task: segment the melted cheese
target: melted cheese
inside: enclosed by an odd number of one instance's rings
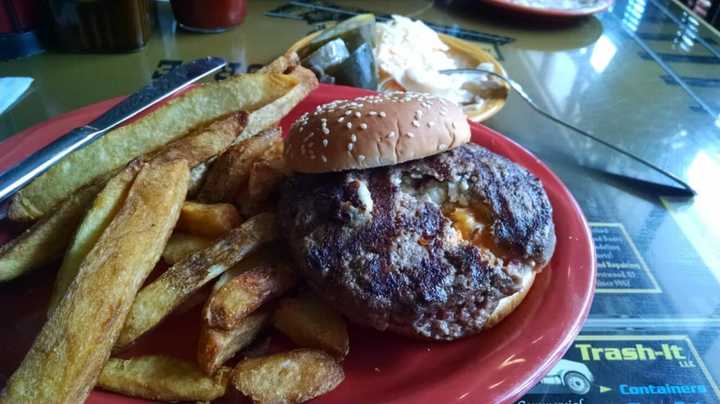
[[[478,221],[471,209],[460,207],[456,207],[449,211],[448,217],[452,220],[454,226],[461,234],[464,239],[475,243],[478,238],[477,236],[480,234],[485,226],[482,222]]]

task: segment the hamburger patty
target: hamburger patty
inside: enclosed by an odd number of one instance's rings
[[[523,272],[541,269],[549,260],[556,245],[551,206],[539,181],[523,168],[475,144],[468,144],[442,154],[394,166],[337,173],[295,175],[284,184],[279,209],[282,224],[300,271],[310,286],[354,321],[382,330],[387,329],[404,334],[443,340],[449,340],[481,331],[500,299],[519,291]]]

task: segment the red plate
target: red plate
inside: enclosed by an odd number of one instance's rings
[[[588,226],[576,202],[560,180],[539,160],[520,146],[497,132],[478,124],[472,124],[473,141],[526,167],[543,182],[552,203],[557,234],[557,247],[550,266],[536,278],[535,284],[522,305],[498,326],[479,335],[450,343],[428,343],[351,326],[351,351],[345,362],[346,379],[336,390],[319,398],[316,402],[338,403],[353,402],[415,403],[420,402],[509,402],[517,399],[541,379],[563,355],[580,330],[589,311],[595,286],[595,256]],[[20,362],[44,320],[45,306],[52,286],[53,270],[39,270],[9,284],[0,285],[0,307],[4,307],[0,332],[0,387],[7,379]],[[88,122],[120,100],[119,98],[99,103],[62,115],[27,130],[0,145],[0,169],[20,159],[71,128]],[[174,316],[154,333],[141,340],[134,352],[170,353],[192,359],[195,353],[199,314],[196,308]],[[285,128],[300,114],[320,104],[339,98],[353,98],[368,91],[344,87],[323,85],[299,105],[282,123]],[[139,401],[95,390],[87,402],[131,403]],[[0,222],[0,242],[7,239],[13,230],[8,222]],[[237,401],[238,395],[230,393],[225,401]]]
[[[539,16],[557,18],[569,18],[586,16],[605,11],[612,5],[612,0],[598,0],[597,3],[575,7],[570,7],[566,8],[562,7],[545,7],[533,5],[516,3],[514,0],[484,0],[484,2],[510,11]]]

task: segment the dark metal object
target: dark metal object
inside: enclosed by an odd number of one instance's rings
[[[697,193],[685,182],[675,175],[659,167],[654,164],[601,139],[556,117],[539,107],[525,91],[521,85],[513,80],[491,71],[480,69],[460,68],[458,69],[452,69],[440,70],[440,73],[447,74],[477,74],[488,75],[498,79],[509,85],[515,92],[537,112],[549,119],[579,134],[603,145],[657,172],[670,179],[682,187],[678,189],[680,195],[692,197]]]
[[[184,64],[153,80],[147,85],[87,125],[72,130],[55,141],[34,153],[15,166],[0,174],[0,204],[64,157],[76,150],[96,140],[110,130],[150,107],[164,100],[193,83],[223,68],[228,63],[221,58],[207,57]],[[0,207],[0,218],[4,217],[3,211]]]

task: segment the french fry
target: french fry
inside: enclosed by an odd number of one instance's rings
[[[284,139],[281,137],[274,140],[270,147],[266,149],[262,156],[260,160],[270,161],[281,164],[283,168],[285,166],[284,153]]]
[[[281,140],[281,133],[278,127],[264,131],[230,148],[216,159],[208,171],[205,181],[198,195],[200,201],[211,203],[216,202],[234,202],[237,191],[247,183],[252,164],[277,140]]]
[[[103,389],[125,395],[151,400],[174,401],[210,401],[224,396],[229,380],[231,369],[226,367],[220,368],[212,375],[208,376],[204,374],[191,362],[167,356],[144,356],[127,359],[110,358],[104,367],[99,377],[97,386]]]
[[[278,124],[281,118],[286,115],[303,99],[318,86],[317,78],[313,72],[299,65],[299,60],[295,52],[280,57],[262,69],[259,73],[279,73],[286,74],[298,80],[298,84],[281,97],[257,110],[250,113],[247,125],[243,132],[234,142],[237,143],[250,138]],[[193,185],[197,185],[207,169],[207,162],[194,168],[196,179]],[[214,200],[205,200],[209,203]]]
[[[141,162],[135,161],[108,182],[95,199],[90,210],[86,214],[75,235],[66,253],[61,266],[57,274],[53,291],[49,302],[48,315],[55,309],[78,272],[83,260],[120,209],[138,172],[142,166]]]
[[[277,243],[270,243],[249,254],[244,258],[219,276],[213,285],[213,292],[218,290],[229,281],[240,274],[260,266],[270,265],[275,258],[275,254],[280,254]]]
[[[232,373],[231,380],[236,388],[254,401],[260,403],[295,403],[304,402],[331,391],[344,380],[344,373],[342,367],[330,356],[324,352],[310,349],[299,349],[291,351],[264,357],[248,359],[237,364]]]
[[[205,323],[211,327],[229,330],[236,327],[241,320],[266,302],[279,296],[294,286],[296,279],[286,263],[276,259],[268,265],[262,265],[241,273],[228,281],[219,288],[213,291],[203,310],[203,316]]]
[[[261,69],[260,73],[280,73],[287,74],[298,80],[298,84],[281,97],[257,110],[249,114],[247,126],[241,135],[236,139],[235,144],[248,139],[277,124],[280,120],[284,116],[312,91],[318,86],[318,81],[313,72],[299,65],[297,55],[291,54],[277,59],[265,68]],[[204,163],[194,168],[194,178],[196,178],[193,185],[197,186],[207,169],[206,163]],[[206,202],[221,201],[220,199],[199,199]]]
[[[102,187],[102,180],[95,185],[79,190],[74,196],[62,203],[60,208],[43,219],[16,240],[0,247],[0,281],[10,280],[31,269],[45,265],[58,257],[73,238],[72,232],[85,215],[85,210]],[[145,159],[153,159],[156,163],[176,159],[186,159],[191,166],[206,160],[223,151],[231,144],[244,127],[247,117],[246,113],[233,113],[207,125],[184,138],[171,143],[152,155],[145,156]],[[76,245],[71,246],[59,275],[60,282],[67,285],[75,272],[64,268],[68,266],[77,266],[96,238],[101,232],[104,225],[100,219],[92,219],[96,213],[89,216],[86,220],[90,220],[85,229],[78,228]],[[55,306],[62,294],[51,297],[51,306]],[[97,200],[96,205],[106,206],[108,201]],[[92,226],[101,226],[93,232]],[[107,215],[100,209],[99,215]],[[117,174],[123,176],[123,169]],[[92,210],[99,210],[96,206]],[[87,237],[91,238],[82,242]]]
[[[289,52],[284,55],[277,58],[267,65],[262,67],[259,71],[260,72],[288,73],[300,65],[300,59],[296,52]]]
[[[40,220],[18,237],[0,247],[0,282],[9,281],[31,270],[48,264],[60,257],[67,246],[85,211],[101,188],[100,186],[96,185],[82,189],[62,203],[60,207],[51,215]]]
[[[242,111],[231,113],[199,129],[195,130],[190,134],[165,146],[160,150],[144,156],[145,160],[154,159],[158,161],[177,159],[185,159],[192,168],[190,172],[190,181],[188,187],[188,195],[194,195],[198,190],[207,171],[207,163],[226,150],[244,130],[248,117],[247,112]]]
[[[287,55],[280,58],[281,63],[270,63],[274,66],[266,70],[261,70],[261,73],[270,74],[277,74],[281,72],[297,80],[298,84],[274,102],[268,104],[254,111],[249,115],[247,126],[244,132],[247,136],[238,138],[235,142],[239,142],[257,134],[261,131],[279,123],[280,119],[286,115],[319,84],[316,76],[312,71],[303,67],[292,61],[297,56]],[[282,71],[279,69],[285,67]]]
[[[212,375],[228,360],[241,350],[251,344],[262,330],[268,321],[270,314],[268,310],[261,310],[246,317],[239,322],[236,327],[230,330],[224,330],[211,328],[206,325],[202,326],[198,342],[198,347],[197,360],[200,368],[205,374]]]
[[[240,216],[234,205],[225,203],[207,204],[187,201],[183,207],[176,228],[177,231],[190,234],[207,237],[217,237],[223,235],[239,225],[241,222]]]
[[[59,209],[51,213],[14,241],[0,247],[0,281],[10,280],[31,269],[43,266],[60,256],[72,238],[72,232],[86,215],[86,208],[91,205],[92,200],[103,187],[104,181],[98,181],[96,184],[82,189],[62,203]],[[165,146],[151,155],[143,156],[144,160],[152,160],[157,163],[177,159],[185,159],[190,166],[198,165],[229,147],[244,127],[248,115],[241,112],[231,114],[202,127],[189,135]],[[87,243],[80,243],[69,252],[71,259],[81,258],[94,241],[90,239]],[[71,274],[75,272],[65,269],[60,272],[63,283],[73,278],[61,274]],[[77,229],[82,233],[86,232],[93,233],[92,229]],[[53,306],[62,295],[53,297]],[[77,234],[82,239],[93,234]],[[101,229],[95,232],[96,238]],[[96,224],[102,226],[102,221]],[[102,201],[97,202],[102,205]]]
[[[206,248],[214,244],[215,239],[204,237],[181,233],[174,233],[168,241],[162,255],[164,262],[169,265],[173,265],[193,253]]]
[[[93,147],[84,148],[83,156],[70,158],[60,166],[55,167],[15,196],[10,211],[11,217],[16,220],[31,220],[50,212],[32,228],[18,239],[0,247],[0,282],[13,279],[31,269],[45,265],[61,255],[71,238],[72,232],[83,216],[92,199],[102,187],[102,183],[111,176],[112,169],[106,168],[121,155],[129,156],[125,147],[136,146],[135,139],[141,144],[152,130],[140,133],[154,124],[174,130],[191,126],[183,116],[177,124],[172,120],[181,107],[175,106],[172,111],[162,113],[165,118],[153,118],[147,123],[132,128],[113,131],[127,133],[127,137],[112,135],[113,141],[94,142]],[[248,124],[233,141],[246,139],[275,124],[318,84],[313,73],[291,63],[286,58],[277,62],[284,66],[292,80],[285,77],[280,81],[265,77],[256,77],[239,79],[223,92],[234,91],[247,84],[250,95],[245,100],[260,100],[256,102],[248,102],[245,109],[252,110],[247,120]],[[197,144],[181,148],[183,143],[173,142],[163,148],[166,156],[172,156],[174,150],[210,150]],[[202,161],[193,167],[193,186],[197,187],[203,178],[208,164]],[[203,92],[183,101],[182,105],[212,97],[212,91]],[[95,163],[95,148],[116,150]],[[99,180],[92,185],[78,189],[78,183],[88,183],[83,178],[89,174]],[[229,129],[234,116],[224,116],[221,120],[230,120],[225,126],[209,125],[206,129]],[[199,114],[209,113],[213,109],[200,102]],[[182,156],[194,165],[192,154]],[[66,197],[70,195],[57,209],[50,209]],[[193,141],[209,138],[201,133]],[[265,74],[278,73],[282,70],[268,70]],[[60,181],[54,181],[55,177],[65,177]],[[155,156],[164,154],[156,151]],[[203,122],[208,121],[194,116]],[[207,156],[205,161],[213,157]]]
[[[220,154],[233,144],[236,139],[244,130],[248,119],[248,113],[244,111],[237,111],[226,115],[192,130],[185,136],[166,145],[156,151],[144,155],[142,159],[146,161],[152,160],[156,162],[161,162],[182,159],[186,160],[191,168],[204,162],[208,159]]]
[[[273,162],[264,160],[260,160],[255,162],[251,168],[247,186],[243,187],[236,198],[236,204],[239,208],[240,213],[245,216],[251,216],[273,208],[273,204],[268,202],[268,198],[275,192],[283,180],[287,175],[280,169],[273,167]]]
[[[56,278],[56,286],[50,301],[50,311],[54,308],[77,271],[82,260],[114,215],[122,202],[137,171],[138,164],[132,164],[110,180],[102,192],[96,199],[91,210],[86,215],[74,238]],[[247,120],[247,113],[237,111],[210,123],[187,136],[169,144],[153,155],[144,156],[146,160],[151,160],[157,163],[179,159],[185,159],[191,167],[225,150],[242,130]],[[224,212],[228,223],[216,223],[224,218],[210,215],[198,219],[216,219],[201,228],[208,232],[222,225],[228,230],[230,226],[239,224],[239,216],[234,208],[229,205],[219,211]],[[184,221],[182,212],[178,226]]]
[[[128,129],[120,128],[113,132],[127,133],[127,137],[112,135],[113,141],[96,142],[79,157],[71,157],[60,166],[55,167],[15,196],[9,213],[14,220],[31,220],[47,214],[43,219],[17,240],[0,247],[0,282],[13,279],[31,269],[45,265],[61,255],[71,239],[72,232],[85,214],[86,208],[108,178],[112,176],[110,166],[121,166],[123,163],[113,164],[119,157],[126,156],[120,160],[127,161],[141,153],[133,154],[127,151],[136,146],[135,139],[141,144],[154,132],[149,127],[157,125],[159,133],[166,133],[163,128],[174,131],[191,126],[183,115],[177,124],[173,119],[181,107],[173,107],[172,111],[163,113],[164,119],[154,118],[147,123]],[[247,92],[254,94],[244,98],[247,102],[244,109],[251,111],[246,126],[233,142],[246,139],[275,124],[313,89],[318,85],[313,73],[299,66],[291,65],[282,60],[289,74],[276,81],[274,75],[239,79],[221,93],[238,90],[247,85]],[[181,105],[186,105],[194,99],[200,104],[199,114],[209,114],[215,108],[199,101],[212,97],[213,91],[203,92],[183,101]],[[193,167],[192,187],[199,187],[207,167],[207,161],[213,157],[209,156]],[[96,148],[113,151],[95,163]],[[88,175],[98,179],[93,185],[78,189]],[[182,145],[174,142],[165,146],[166,156],[172,155],[172,150]],[[210,150],[197,144],[182,150]],[[184,155],[187,160],[193,165],[192,155]],[[67,196],[58,208],[51,209]],[[203,122],[208,120],[193,116]],[[196,139],[208,138],[198,135]],[[218,127],[209,125],[210,130]],[[233,119],[227,116],[220,119]]]
[[[0,403],[82,403],[95,384],[123,325],[136,293],[159,259],[164,246],[178,217],[186,193],[189,171],[185,161],[176,161],[158,165],[148,164],[141,170],[133,184],[122,207],[86,257],[66,294],[43,327],[20,366],[10,378],[0,396]]]
[[[274,240],[278,236],[274,214],[265,213],[251,218],[206,249],[193,253],[174,265],[138,293],[116,344],[116,351],[124,348],[155,326],[198,289],[227,270],[263,244]]]
[[[28,221],[44,216],[65,199],[83,186],[111,173],[135,158],[158,149],[167,144],[184,136],[190,131],[227,114],[237,111],[255,111],[259,116],[248,117],[248,124],[239,138],[248,138],[270,124],[269,118],[277,120],[284,115],[283,111],[292,107],[300,100],[289,96],[298,93],[298,88],[305,85],[295,75],[276,73],[241,74],[225,80],[196,87],[136,121],[113,130],[89,145],[79,149],[63,159],[15,195],[9,210],[9,216],[14,220]],[[273,116],[267,116],[270,109]]]
[[[273,325],[298,345],[304,347],[321,349],[334,356],[337,360],[341,360],[347,355],[349,348],[349,340],[346,321],[340,315],[329,306],[320,301],[314,296],[306,293],[295,297],[285,297],[280,300],[273,315]]]
[[[274,192],[285,177],[285,173],[272,166],[272,162],[266,161],[259,161],[254,164],[251,170],[247,189],[249,197],[255,200],[266,200],[270,194]]]

